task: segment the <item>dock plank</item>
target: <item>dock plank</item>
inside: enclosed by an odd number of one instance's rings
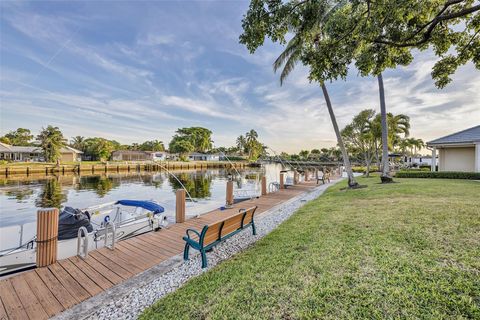
[[[54,296],[65,309],[69,308],[79,302],[63,287],[63,285],[58,280],[51,272],[48,268],[44,267],[45,268],[39,268],[35,270],[36,274],[40,277],[45,284],[47,288],[49,288]]]
[[[4,307],[9,319],[20,319],[18,320],[28,319],[28,316],[20,300],[15,291],[10,279],[0,281],[0,297],[3,303]]]
[[[55,297],[45,284],[35,272],[29,272],[25,274],[25,278],[34,295],[37,297],[43,308],[49,317],[50,317],[60,312],[64,309],[60,303]]]
[[[39,301],[36,296],[32,291],[26,281],[24,277],[17,277],[11,277],[11,282],[22,304],[25,311],[30,319],[47,319],[49,318],[43,307]]]
[[[60,264],[56,263],[48,266],[48,269],[52,272],[62,285],[75,299],[78,303],[86,299],[91,297],[91,295],[71,276]]]
[[[83,271],[83,273],[97,285],[102,289],[101,291],[105,290],[113,286],[113,283],[103,276],[103,274],[97,270],[96,270],[83,260],[77,256],[68,259],[71,263]]]
[[[93,258],[104,266],[112,271],[116,274],[124,279],[127,279],[133,276],[133,272],[116,263],[116,262],[108,258],[101,254],[97,251],[94,251],[89,254],[89,257],[93,257]]]
[[[98,294],[104,290],[93,281],[79,268],[69,260],[65,260],[59,261],[60,266],[62,266],[69,275],[77,281],[79,285],[85,289],[91,296]]]
[[[7,313],[4,306],[2,301],[0,297],[0,320],[4,320],[8,319]]]

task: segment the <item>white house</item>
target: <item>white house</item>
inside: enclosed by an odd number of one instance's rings
[[[218,154],[207,154],[195,152],[188,154],[188,159],[191,161],[219,161],[220,159],[220,155]]]
[[[417,167],[424,166],[431,166],[432,164],[432,157],[430,156],[419,156],[411,157],[405,156],[405,162],[408,166],[412,167],[413,166],[419,166]],[[438,160],[438,155],[437,157],[436,165]]]
[[[438,171],[453,171],[476,172],[480,172],[480,125],[455,133],[427,142],[427,147],[432,150],[432,158],[436,157],[438,151],[439,158],[438,165]],[[431,167],[432,171],[436,171],[433,165]]]

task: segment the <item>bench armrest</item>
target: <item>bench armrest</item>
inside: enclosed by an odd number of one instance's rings
[[[187,237],[190,239],[191,237],[189,232],[191,232],[195,233],[198,237],[200,240],[200,233],[197,231],[193,229],[190,228],[186,230]]]

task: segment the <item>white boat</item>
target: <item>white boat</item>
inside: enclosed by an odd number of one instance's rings
[[[57,258],[63,259],[77,255],[77,236],[79,228],[83,227],[87,229],[87,236],[88,251],[98,249],[105,245],[105,236],[107,232],[107,240],[111,242],[115,233],[115,242],[122,240],[144,233],[166,227],[168,223],[165,215],[163,215],[164,208],[154,201],[121,200],[114,202],[108,203],[80,210],[67,207],[61,212],[59,219],[58,251]],[[15,227],[8,227],[0,229],[1,238],[17,239],[17,246],[0,250],[0,276],[33,267],[36,263],[36,235],[28,239],[28,234],[32,235],[32,230],[26,229],[22,226],[18,226],[15,232]],[[30,227],[35,227],[34,223],[29,223]],[[108,232],[114,229],[116,232]]]
[[[243,201],[252,199],[260,196],[259,181],[259,177],[257,173],[247,174],[248,177],[254,175],[256,179],[251,179],[241,178],[240,184],[238,188],[234,190],[234,202],[237,203]]]

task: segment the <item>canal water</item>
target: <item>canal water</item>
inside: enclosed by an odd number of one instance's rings
[[[141,172],[131,173],[116,173],[99,175],[31,176],[13,176],[0,178],[0,251],[6,247],[10,247],[10,236],[16,233],[23,232],[25,238],[35,234],[37,208],[56,207],[61,209],[67,206],[83,209],[97,205],[124,199],[141,200],[155,200],[165,208],[165,213],[170,221],[174,221],[175,211],[175,191],[183,187],[174,176],[165,171],[155,172]],[[257,168],[246,168],[241,170],[225,169],[171,171],[184,186],[194,201],[187,201],[185,213],[189,216],[205,213],[225,205],[226,183],[230,177],[235,181],[234,186],[236,193],[244,194],[261,193],[260,180],[262,176],[266,176],[267,184],[279,180],[279,173],[282,168],[280,164],[270,164]]]

